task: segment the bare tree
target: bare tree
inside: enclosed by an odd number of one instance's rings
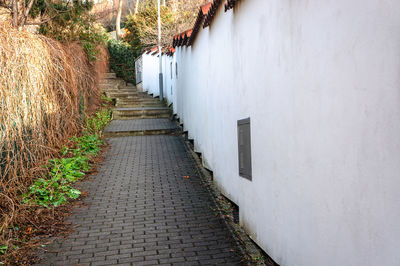
[[[171,45],[173,36],[177,34],[192,28],[199,12],[201,5],[207,2],[207,0],[166,0],[166,8],[162,9],[162,17],[164,18],[168,17],[168,19],[163,19],[162,24],[162,46],[167,46]],[[144,48],[154,47],[157,43],[158,34],[157,25],[157,17],[154,17],[152,12],[150,12],[145,8],[155,7],[155,0],[141,0],[137,15],[133,17],[134,23],[133,27],[139,30],[138,37]],[[165,12],[169,14],[165,17],[163,14]],[[173,19],[169,19],[172,15]]]
[[[19,26],[18,25],[18,1],[16,0],[12,0],[12,25],[15,27]]]
[[[47,11],[38,19],[34,20],[30,19],[30,13],[36,1],[37,0],[31,0],[26,4],[25,0],[4,0],[0,2],[0,7],[2,7],[9,10],[11,14],[11,23],[13,27],[23,27],[26,25],[39,25],[47,22],[53,19],[62,12],[56,12],[58,11],[53,12],[53,16],[49,15]],[[46,4],[49,8],[49,3],[52,3],[46,1]]]
[[[123,0],[119,0],[118,13],[117,12],[116,23],[116,33],[117,39],[120,39],[121,35],[121,25],[120,27],[121,22],[122,8],[123,4]]]
[[[134,11],[134,15],[136,15],[138,11],[139,3],[140,5],[140,0],[136,0],[135,3]]]
[[[35,0],[30,0],[27,7],[26,8],[20,25],[22,27],[24,26],[29,15],[29,13],[33,5]]]

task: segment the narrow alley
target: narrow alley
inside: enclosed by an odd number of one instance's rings
[[[47,248],[41,265],[198,265],[240,265],[242,256],[239,252],[230,232],[221,218],[214,212],[215,206],[209,192],[202,182],[194,161],[185,146],[183,138],[173,133],[179,129],[170,119],[170,109],[160,104],[159,100],[136,90],[134,86],[125,86],[123,81],[115,78],[114,74],[109,74],[103,88],[107,96],[116,99],[116,108],[114,112],[114,119],[105,131],[110,147],[101,166],[98,173],[81,184],[81,189],[90,193],[84,200],[85,206],[76,209],[69,220],[77,229],[66,239],[60,238]]]

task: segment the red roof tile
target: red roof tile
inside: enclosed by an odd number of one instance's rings
[[[194,26],[192,30],[189,30],[179,34],[175,35],[173,39],[173,47],[185,45],[191,46],[193,44],[196,37],[200,29],[201,24],[203,24],[203,28],[210,26],[216,14],[218,9],[221,5],[224,0],[214,0],[208,3],[201,6]],[[225,8],[225,12],[230,9],[234,7],[240,0],[226,0]]]
[[[225,5],[225,12],[230,9],[234,8],[235,6],[240,0],[227,0],[227,3]]]
[[[201,25],[203,22],[204,18],[207,14],[212,6],[212,2],[210,2],[206,4],[202,6],[201,6],[196,20],[195,24],[193,28],[193,31],[187,43],[188,46],[192,45],[196,37]]]
[[[167,49],[166,55],[167,54],[168,56],[172,56],[175,52],[175,48],[171,46],[170,45]]]
[[[186,45],[191,35],[192,35],[193,29],[190,29],[176,35],[175,36],[173,40],[173,47],[179,46]]]
[[[212,22],[216,14],[217,10],[222,3],[222,0],[214,0],[208,12],[204,22],[203,27],[204,28],[210,25]]]
[[[146,55],[147,54],[152,53],[153,55],[153,53],[158,51],[158,46],[154,46],[153,48],[149,48],[145,50]]]
[[[211,9],[212,2],[208,2],[210,3],[204,4],[205,5],[201,6],[201,10],[204,16],[205,15],[209,12],[210,7]]]

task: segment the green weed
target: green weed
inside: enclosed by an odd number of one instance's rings
[[[87,120],[87,132],[90,134],[101,134],[101,133],[104,128],[111,120],[111,110],[105,109],[104,109],[95,113],[92,117]]]
[[[101,95],[101,97],[102,101],[106,101],[104,102],[110,103],[114,100],[113,99],[108,97],[104,95]]]
[[[90,162],[92,157],[97,156],[100,152],[100,148],[103,143],[101,136],[101,132],[111,119],[111,115],[109,110],[101,110],[92,117],[88,119],[88,124],[86,134],[80,137],[74,137],[70,140],[74,143],[73,148],[64,147],[60,150],[60,154],[65,157],[61,158],[50,159],[44,167],[49,169],[49,173],[47,178],[39,178],[30,186],[27,192],[23,194],[23,202],[25,203],[37,205],[45,207],[56,207],[65,203],[70,199],[76,199],[81,195],[80,191],[72,187],[71,185],[86,175],[84,174],[91,169]]]
[[[102,139],[96,134],[92,134],[94,135],[85,135],[81,137],[74,137],[73,139],[76,144],[77,148],[69,150],[73,152],[74,156],[82,155],[84,156],[88,155],[95,156],[100,152],[100,147],[103,143]]]
[[[90,168],[87,157],[81,156],[78,156],[70,158],[55,159],[49,160],[50,164],[47,166],[51,169],[50,172],[51,177],[60,179],[63,183],[65,179],[67,183],[68,182],[74,182],[85,175],[82,171],[88,171]]]
[[[9,246],[3,245],[1,245],[0,248],[0,254],[3,254],[7,251],[8,247]]]
[[[79,190],[75,189],[68,185],[66,181],[58,177],[54,177],[49,179],[40,178],[36,180],[32,186],[30,186],[29,191],[23,195],[24,199],[24,203],[28,203],[46,207],[52,206],[57,207],[64,203],[68,201],[68,198],[72,199],[76,199],[80,196],[81,192]]]

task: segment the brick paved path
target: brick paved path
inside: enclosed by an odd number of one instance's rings
[[[114,138],[110,139],[111,148],[98,174],[82,184],[81,188],[91,193],[85,200],[88,206],[76,210],[70,220],[73,224],[78,226],[73,234],[67,239],[60,239],[50,246],[50,251],[43,262],[46,265],[115,265],[119,264],[132,265],[204,265],[208,264],[221,265],[238,265],[240,260],[235,253],[231,236],[224,224],[214,213],[212,209],[214,206],[208,193],[201,183],[193,162],[186,151],[181,137],[171,136],[141,136]]]
[[[115,120],[111,122],[109,126],[105,129],[105,132],[120,132],[146,130],[156,130],[175,129],[178,127],[168,119],[164,118],[160,119],[154,118],[152,119],[147,119],[125,120]]]
[[[48,252],[44,253],[41,265],[208,265],[240,265],[240,257],[230,232],[223,221],[212,211],[215,207],[212,198],[201,182],[194,161],[186,150],[182,136],[156,135],[152,136],[138,136],[116,137],[108,139],[111,147],[97,174],[80,184],[81,189],[90,193],[84,200],[85,206],[76,209],[69,220],[77,229],[66,239],[60,238],[46,248]],[[145,120],[137,121],[114,121],[110,127],[117,131],[125,131],[126,127],[139,129],[142,124],[145,129],[155,127],[155,123],[160,123],[160,127],[168,126],[164,120],[154,119],[154,121]]]

